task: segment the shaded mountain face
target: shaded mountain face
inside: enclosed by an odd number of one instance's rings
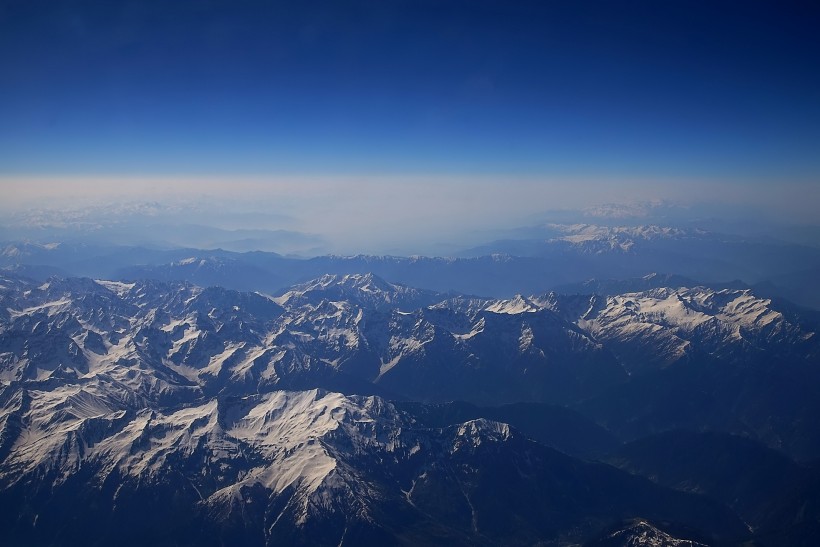
[[[816,464],[799,465],[782,454],[750,439],[721,433],[674,430],[646,437],[622,446],[604,459],[617,467],[650,479],[654,482],[680,491],[700,493],[725,503],[746,523],[760,544],[776,546],[814,545],[820,527],[820,510],[818,482],[819,473]]]
[[[626,444],[605,459],[614,465],[639,475],[653,478],[654,482],[680,490],[702,493],[722,501],[733,508],[749,526],[755,529],[778,527],[772,520],[775,507],[772,500],[788,497],[805,478],[807,471],[782,454],[750,439],[712,432],[698,433],[681,429],[654,435]]]
[[[99,543],[120,542],[119,530],[137,530],[128,542],[169,544],[521,544],[592,541],[624,518],[672,523],[697,530],[710,540],[734,541],[750,534],[737,515],[747,510],[734,504],[674,490],[602,464],[584,462],[532,441],[527,436],[583,458],[595,457],[619,444],[617,439],[687,424],[741,433],[790,450],[811,454],[819,435],[814,431],[817,349],[816,334],[795,310],[783,309],[747,289],[662,288],[605,297],[548,295],[501,300],[430,292],[390,283],[370,274],[323,277],[291,288],[277,297],[183,284],[146,281],[133,283],[55,278],[43,283],[12,276],[0,277],[0,517],[12,543],[83,544],[90,528]],[[779,378],[797,379],[804,389],[781,394],[770,389]],[[609,433],[574,411],[543,403],[572,405],[610,429]],[[783,502],[782,513],[790,516],[798,502]],[[457,398],[474,404],[444,403]],[[515,403],[491,408],[473,405]]]

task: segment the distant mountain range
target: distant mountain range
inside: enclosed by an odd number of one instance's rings
[[[650,225],[613,227],[585,224],[552,225],[537,230],[538,238],[497,241],[461,253],[455,258],[376,256],[320,256],[310,259],[287,257],[271,252],[233,252],[218,250],[184,249],[160,250],[148,248],[64,243],[44,244],[8,242],[0,252],[0,267],[42,280],[54,275],[88,277],[129,281],[147,279],[190,282],[202,286],[216,286],[275,294],[290,286],[327,274],[372,272],[387,280],[436,291],[510,297],[517,293],[533,294],[575,286],[591,279],[620,281],[641,278],[658,271],[679,276],[689,284],[729,287],[751,286],[761,295],[788,299],[801,306],[820,310],[820,291],[815,280],[820,278],[820,249],[769,240],[743,238],[693,229]],[[658,281],[645,284],[645,288],[664,286]]]

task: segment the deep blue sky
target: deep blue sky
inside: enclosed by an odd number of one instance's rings
[[[757,181],[816,181],[820,171],[820,17],[811,3],[707,1],[585,2],[380,1],[366,2],[72,1],[0,0],[0,174],[256,173],[541,173],[595,176],[680,176]]]

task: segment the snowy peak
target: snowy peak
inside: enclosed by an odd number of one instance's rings
[[[609,296],[605,300],[601,299],[577,320],[577,324],[599,340],[622,352],[632,353],[640,348],[639,355],[646,351],[642,366],[658,365],[665,366],[690,357],[694,354],[732,360],[744,359],[752,352],[816,353],[816,333],[786,319],[782,312],[773,308],[771,300],[755,296],[750,289],[728,289],[716,290],[703,287],[688,288],[659,288],[641,292]],[[627,368],[637,366],[637,361],[633,355]]]
[[[277,303],[291,307],[308,304],[317,305],[323,300],[338,301],[347,301],[365,308],[384,310],[397,308],[408,311],[440,301],[444,298],[437,293],[408,287],[398,284],[390,283],[371,273],[364,274],[326,275],[294,287],[280,296],[274,299]]]
[[[455,427],[453,442],[452,451],[456,452],[466,447],[471,449],[475,449],[483,443],[500,443],[508,440],[514,435],[509,425],[502,423],[481,418],[482,419],[471,420]]]
[[[345,275],[333,274],[327,274],[294,287],[285,294],[302,295],[313,292],[330,291],[346,291],[352,294],[361,292],[373,294],[384,293],[393,293],[397,291],[398,287],[370,273],[363,274],[349,274]]]
[[[389,292],[397,290],[397,285],[392,284],[377,276],[371,273],[365,273],[363,274],[348,274],[341,277],[338,281],[339,286],[347,287],[368,293]]]
[[[689,331],[709,321],[718,321],[723,325],[738,329],[742,328],[752,331],[762,331],[784,322],[783,314],[770,308],[771,300],[754,296],[750,290],[735,290],[725,289],[717,291],[701,287],[676,289],[664,288],[654,289],[639,293],[631,293],[609,297],[607,310],[601,312],[604,316],[613,314],[623,318],[627,316]]]
[[[705,547],[707,545],[692,540],[676,538],[654,526],[645,520],[637,519],[589,545],[601,547]]]
[[[685,238],[690,237],[701,237],[706,233],[699,231],[691,231],[670,227],[663,227],[655,225],[614,227],[589,224],[551,224],[547,226],[559,234],[548,241],[551,242],[564,242],[590,253],[600,253],[612,251],[625,252],[631,252],[636,245],[644,242]]]
[[[485,310],[493,313],[506,314],[534,313],[544,308],[532,300],[521,295],[517,295],[513,298],[508,300],[498,300],[487,306]]]
[[[35,243],[25,243],[8,245],[0,250],[0,258],[15,260],[40,252],[46,252],[53,251],[59,248],[61,244],[56,242],[43,244]]]

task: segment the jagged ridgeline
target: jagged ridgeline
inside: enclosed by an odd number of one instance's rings
[[[681,481],[653,482],[639,475],[654,468],[620,445],[669,430],[708,430],[745,437],[758,450],[778,450],[797,476],[812,470],[801,463],[820,456],[818,342],[813,317],[744,289],[671,286],[618,294],[566,296],[554,293],[503,300],[421,290],[387,282],[371,274],[326,275],[273,296],[179,283],[102,281],[53,278],[44,283],[10,275],[0,276],[0,521],[10,544],[323,545],[453,544],[474,545],[611,543],[643,535],[665,541],[740,542],[759,537],[775,538],[788,519],[800,519],[809,535],[818,516],[793,499],[795,491],[766,490],[780,514],[760,515],[762,503],[740,504],[680,486]],[[759,528],[743,520],[753,514]]]

